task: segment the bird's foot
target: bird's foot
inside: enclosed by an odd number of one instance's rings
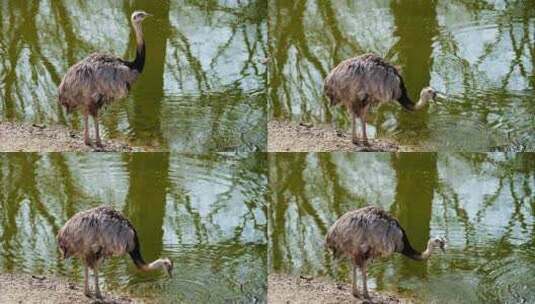
[[[360,295],[357,290],[353,290],[352,293],[353,296],[357,298],[360,298]]]
[[[358,146],[369,146],[369,143],[367,139],[363,139],[353,138],[352,141],[352,143]]]
[[[95,142],[95,146],[100,149],[102,149],[104,146],[101,142],[100,140]]]
[[[84,293],[85,296],[89,298],[92,298],[92,296],[89,290],[85,290]]]
[[[370,143],[367,138],[365,139],[354,138],[350,141],[355,145],[358,146],[369,147],[370,145]]]

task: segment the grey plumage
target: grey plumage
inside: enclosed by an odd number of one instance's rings
[[[444,250],[445,242],[442,238],[435,238],[429,240],[427,248],[425,252],[421,253],[412,248],[405,232],[397,220],[385,211],[376,207],[370,206],[348,212],[341,216],[329,229],[325,239],[326,247],[332,252],[335,257],[346,257],[350,259],[353,267],[353,295],[359,298],[356,279],[356,267],[360,268],[363,278],[364,297],[368,298],[367,283],[367,263],[375,258],[382,257],[387,257],[396,252],[400,253],[414,260],[426,260],[432,253],[433,249],[438,247]]]
[[[424,88],[421,92],[419,101],[415,104],[410,100],[403,80],[397,68],[384,60],[380,57],[374,54],[366,54],[343,61],[330,72],[324,81],[324,90],[325,94],[330,100],[332,106],[342,104],[352,114],[352,139],[355,144],[359,143],[356,134],[355,120],[358,116],[362,123],[363,140],[367,144],[366,125],[366,116],[370,106],[377,106],[384,102],[395,100],[399,102],[405,109],[412,111],[422,108],[428,101],[433,99],[437,96],[435,91],[431,87]]]
[[[110,207],[102,206],[80,212],[71,217],[59,231],[57,236],[58,246],[63,258],[76,257],[80,259],[85,265],[85,269],[84,274],[85,278],[84,287],[85,294],[89,296],[88,267],[94,270],[96,295],[100,298],[101,296],[98,283],[98,269],[103,260],[108,257],[121,256],[127,253],[131,256],[137,268],[142,271],[151,271],[160,268],[166,270],[171,276],[173,266],[172,262],[167,258],[159,259],[149,264],[145,263],[141,255],[139,242],[136,231],[130,221],[121,214]]]
[[[59,102],[69,112],[80,109],[83,113],[84,117],[84,142],[90,146],[88,124],[88,114],[94,118],[96,146],[102,146],[99,134],[98,123],[98,111],[105,105],[115,100],[126,97],[131,87],[143,70],[145,61],[145,44],[141,27],[141,23],[146,17],[151,15],[141,11],[137,11],[132,14],[131,19],[136,36],[137,47],[135,60],[130,62],[110,54],[98,53],[92,54],[69,68],[63,79],[59,86],[59,92],[58,96]]]

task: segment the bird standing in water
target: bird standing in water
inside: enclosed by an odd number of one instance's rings
[[[171,260],[167,258],[160,258],[148,264],[145,263],[140,252],[140,246],[136,230],[127,218],[110,207],[102,206],[80,212],[71,217],[59,231],[57,236],[58,246],[63,258],[66,259],[72,256],[79,258],[85,266],[84,271],[84,294],[91,298],[89,287],[88,268],[92,269],[94,273],[95,294],[97,298],[102,298],[99,286],[98,277],[98,271],[99,267],[105,258],[115,256],[121,256],[128,253],[139,270],[146,272],[161,269],[167,272],[169,276],[172,276],[173,264]]]
[[[352,276],[352,294],[356,297],[360,297],[358,290],[356,268],[360,268],[363,280],[363,294],[365,298],[369,298],[367,283],[367,264],[376,257],[387,257],[396,252],[404,255],[412,259],[421,261],[429,258],[436,247],[444,250],[446,241],[442,238],[433,238],[428,241],[426,250],[422,253],[418,252],[412,247],[404,230],[399,223],[397,219],[392,216],[382,209],[372,206],[362,208],[348,212],[341,216],[329,229],[325,239],[326,247],[331,250],[335,258],[343,256],[349,258],[352,264],[353,275]]]
[[[134,61],[127,61],[113,55],[104,53],[94,53],[69,68],[59,86],[59,103],[64,106],[69,113],[78,109],[82,111],[84,118],[84,144],[92,145],[89,137],[88,118],[89,114],[93,117],[95,133],[95,143],[97,147],[102,147],[101,139],[99,134],[98,115],[99,110],[105,105],[115,100],[126,97],[131,87],[143,70],[145,63],[145,43],[141,24],[144,19],[151,15],[143,11],[135,11],[131,16],[131,20],[134,30],[136,38],[136,56]]]
[[[434,100],[437,96],[442,97],[433,88],[427,87],[421,90],[419,101],[415,105],[411,100],[408,95],[403,79],[396,67],[388,63],[380,57],[374,54],[367,54],[349,59],[342,62],[332,70],[324,80],[324,92],[329,99],[332,106],[343,104],[351,115],[352,121],[352,142],[358,145],[360,142],[356,133],[356,118],[360,118],[362,125],[362,143],[368,144],[366,129],[366,117],[370,106],[377,106],[384,102],[395,100],[399,102],[406,110],[413,111],[422,109],[429,101]]]

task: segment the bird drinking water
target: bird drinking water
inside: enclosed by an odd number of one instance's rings
[[[356,134],[356,118],[360,118],[362,125],[362,139],[363,143],[367,144],[366,123],[366,117],[370,106],[377,106],[384,102],[395,100],[399,102],[406,110],[412,111],[416,111],[421,109],[430,101],[443,96],[431,87],[427,87],[421,90],[419,102],[413,103],[409,97],[403,80],[397,68],[375,54],[366,54],[343,61],[330,72],[324,81],[324,92],[329,99],[332,106],[342,104],[352,116],[352,142],[355,144],[361,144]]]
[[[88,268],[92,269],[94,273],[95,292],[96,298],[102,298],[98,280],[99,279],[98,270],[105,258],[124,255],[128,253],[139,270],[146,272],[161,269],[167,272],[170,277],[172,275],[173,265],[172,261],[167,258],[160,258],[150,263],[145,263],[140,251],[140,245],[137,233],[135,229],[128,219],[117,211],[109,207],[103,206],[80,212],[71,217],[59,231],[57,237],[58,247],[64,260],[72,256],[77,257],[84,263],[84,294],[90,297],[88,275]]]

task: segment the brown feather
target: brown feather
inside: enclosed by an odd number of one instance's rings
[[[343,61],[331,71],[325,79],[324,84],[324,90],[326,95],[330,100],[332,105],[342,104],[349,110],[357,113],[368,104],[374,105],[378,105],[383,102],[402,99],[405,91],[403,81],[397,68],[384,60],[380,57],[374,54],[365,54],[360,56]]]
[[[68,220],[58,233],[57,237],[59,246],[65,258],[72,256],[78,257],[85,261],[92,269],[100,259],[107,257],[123,255],[133,250],[136,246],[136,232],[133,226],[123,215],[111,208],[102,206],[77,213]]]
[[[114,100],[126,97],[130,88],[140,74],[137,70],[129,68],[128,63],[119,58],[109,54],[95,53],[74,65],[68,70],[59,86],[59,101],[69,112],[81,108],[88,113],[93,114],[106,104]]]
[[[393,253],[402,251],[404,246],[403,239],[404,233],[398,221],[385,211],[376,207],[370,206],[345,213],[331,226],[326,236],[326,246],[338,255],[349,257],[356,265],[360,265],[370,259],[389,256]]]

